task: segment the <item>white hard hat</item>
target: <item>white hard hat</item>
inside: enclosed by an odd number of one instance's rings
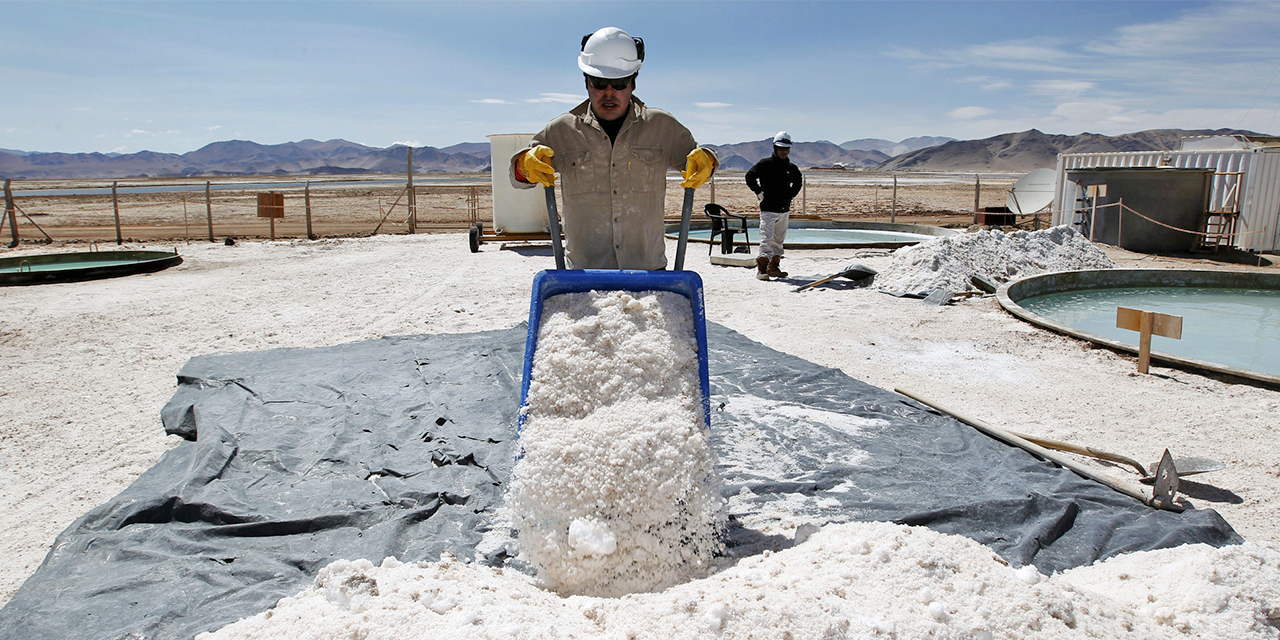
[[[610,79],[625,78],[638,72],[644,57],[644,47],[642,38],[634,38],[624,31],[615,27],[605,27],[583,38],[578,65],[583,72],[592,76]]]
[[[773,145],[779,147],[790,148],[792,145],[791,136],[785,131],[780,131],[773,137]]]

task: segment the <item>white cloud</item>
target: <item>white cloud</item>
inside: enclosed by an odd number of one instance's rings
[[[1135,120],[1133,115],[1128,115],[1123,107],[1112,104],[1100,102],[1067,102],[1059,105],[1051,112],[1051,116],[1070,121],[1101,123],[1131,123]]]
[[[414,140],[416,141],[397,141],[392,143],[392,146],[401,145],[399,146],[416,147],[414,148],[423,146],[422,142]]]
[[[956,109],[947,113],[951,118],[962,120],[968,120],[981,117],[993,113],[991,109],[975,106],[968,106]]]
[[[572,104],[576,105],[586,99],[585,96],[578,94],[552,93],[542,93],[539,98],[524,99],[528,103],[557,103]]]
[[[222,125],[212,125],[214,126],[205,127],[206,130],[212,132],[222,128]]]
[[[1007,89],[1013,86],[1013,82],[1007,79],[988,76],[973,76],[971,77],[959,78],[956,82],[967,84],[975,84],[979,85],[981,89],[991,91]]]
[[[696,102],[695,105],[701,108],[716,108],[729,107],[734,106],[730,103],[716,102]]]
[[[1086,81],[1064,80],[1044,80],[1031,83],[1031,89],[1033,93],[1048,95],[1073,96],[1091,90],[1096,87],[1096,83]]]
[[[91,110],[90,107],[85,106],[81,106],[79,107],[75,107],[71,110],[81,112],[87,112]]]
[[[488,98],[484,98],[486,99],[471,100],[469,101],[473,103],[488,104],[515,104],[503,99]]]
[[[1280,40],[1274,36],[1280,29],[1280,3],[1266,2],[1248,2],[1232,5],[1214,4],[1200,9],[1188,11],[1176,17],[1164,21],[1121,26],[1113,36],[1092,41],[1085,46],[1086,51],[1103,55],[1152,58],[1157,60],[1180,59],[1209,54],[1218,59],[1225,54],[1274,55],[1280,48]]]
[[[125,137],[131,137],[135,135],[142,135],[154,137],[165,135],[177,135],[181,133],[181,131],[176,129],[172,129],[164,131],[151,131],[139,129],[133,129]]]
[[[1059,47],[1049,46],[1050,42],[1036,42],[1010,41],[969,46],[953,55],[959,61],[967,64],[1002,69],[1061,73],[1069,71],[1079,65],[1075,62],[1081,57]]]

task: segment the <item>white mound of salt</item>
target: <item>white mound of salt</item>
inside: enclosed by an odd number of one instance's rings
[[[563,597],[537,588],[523,573],[458,562],[447,554],[440,562],[405,565],[388,558],[379,568],[366,561],[337,561],[321,571],[313,587],[267,611],[196,640],[302,640],[336,638],[415,640],[522,638],[827,638],[1106,639],[1274,638],[1280,603],[1280,549],[1251,543],[1215,549],[1202,545],[1133,554],[1061,574],[1042,576],[1033,569],[1014,570],[985,547],[967,538],[889,523],[849,523],[824,527],[796,547],[746,558],[709,577],[674,586],[660,593],[638,593],[619,598]]]
[[[520,441],[523,453],[515,468],[508,499],[523,558],[533,564],[544,586],[565,594],[615,595],[662,588],[705,574],[715,553],[722,548],[723,504],[703,412],[696,340],[690,300],[676,293],[607,291],[563,294],[546,299],[540,323]]]
[[[875,275],[874,286],[885,291],[915,293],[935,289],[946,289],[953,292],[977,291],[970,279],[975,274],[983,276],[998,284],[1014,279],[1048,272],[1114,268],[1115,263],[1083,236],[1067,226],[1060,226],[1034,232],[1016,231],[1007,234],[995,228],[933,239],[894,251],[892,263]]]

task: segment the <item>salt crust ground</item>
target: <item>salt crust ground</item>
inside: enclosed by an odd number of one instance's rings
[[[519,533],[521,557],[533,565],[543,586],[567,595],[613,596],[668,587],[706,573],[715,554],[723,548],[718,537],[725,525],[724,502],[703,414],[696,336],[690,299],[671,292],[633,293],[618,291],[559,294],[544,301],[521,435],[522,456],[514,468],[508,499]]]
[[[445,559],[436,563],[404,564],[387,559],[378,568],[366,561],[339,561],[322,570],[313,587],[280,603],[275,609],[201,636],[197,640],[296,640],[346,638],[401,640],[451,638],[795,638],[873,638],[1054,639],[1097,638],[1274,638],[1280,611],[1265,603],[1280,603],[1280,552],[1247,544],[1218,550],[1202,545],[1176,551],[1145,552],[1046,578],[1030,567],[1014,570],[983,546],[961,537],[886,523],[852,523],[825,527],[792,549],[748,557],[716,574],[657,593],[633,594],[621,598],[559,597],[534,587],[524,575]]]
[[[175,389],[175,374],[188,358],[206,353],[331,345],[388,335],[478,331],[515,325],[527,318],[532,276],[552,263],[545,250],[523,253],[486,244],[480,253],[469,254],[463,234],[295,242],[183,245],[186,263],[158,274],[75,284],[0,289],[0,535],[0,601],[6,601],[46,555],[55,535],[89,509],[116,495],[178,441],[163,435],[157,415]],[[1217,509],[1246,539],[1264,546],[1280,542],[1280,449],[1273,434],[1280,421],[1280,392],[1155,366],[1153,377],[1134,374],[1134,359],[1040,330],[1009,316],[989,297],[942,308],[839,285],[792,293],[801,276],[836,273],[851,260],[884,270],[893,260],[887,251],[789,251],[784,262],[793,282],[758,282],[747,270],[709,266],[692,250],[689,263],[705,281],[708,317],[770,347],[831,367],[882,388],[905,387],[990,423],[1154,461],[1166,445],[1177,455],[1202,455],[1224,461],[1229,467],[1187,488],[1196,507]],[[1119,267],[1278,270],[1149,256],[1104,248]],[[1159,572],[1206,561],[1194,547],[1125,556],[1147,571]],[[1137,617],[1145,601],[1145,588],[1107,588],[1108,594]],[[1204,598],[1213,581],[1166,580],[1183,598]],[[1080,462],[1123,481],[1133,476],[1125,469],[1085,459]],[[802,522],[759,523],[766,533],[793,534]],[[1252,594],[1261,603],[1276,601],[1264,589],[1224,588],[1223,593]],[[892,588],[865,578],[858,587],[869,592]],[[49,249],[25,249],[3,255],[37,253]]]

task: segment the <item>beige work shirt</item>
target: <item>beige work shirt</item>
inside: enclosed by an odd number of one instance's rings
[[[667,168],[685,169],[687,155],[697,146],[689,130],[666,111],[647,107],[632,95],[629,111],[613,145],[586,101],[547,124],[526,149],[541,144],[555,151],[550,164],[561,176],[559,187],[563,203],[561,212],[567,267],[575,269],[660,269],[666,266],[663,218]],[[518,188],[530,188],[535,185],[519,182],[512,173],[511,183]]]

